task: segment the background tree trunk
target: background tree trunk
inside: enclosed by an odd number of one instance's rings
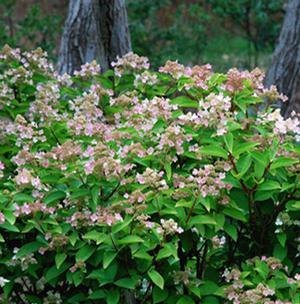
[[[131,51],[131,46],[125,2],[124,0],[70,0],[69,4],[68,15],[65,24],[63,35],[61,41],[58,64],[58,69],[61,74],[65,72],[71,74],[76,70],[79,70],[81,65],[96,59],[100,65],[103,72],[110,67],[110,63],[115,59],[117,55],[121,56]]]
[[[277,46],[274,53],[272,63],[267,75],[265,84],[268,88],[272,84],[276,85],[279,91],[288,96],[289,100],[282,104],[282,113],[286,118],[293,110],[300,112],[300,0],[289,0],[286,7],[286,12]]]

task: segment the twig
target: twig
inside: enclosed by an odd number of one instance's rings
[[[206,261],[206,257],[208,250],[208,242],[206,239],[204,246],[203,254],[202,255],[202,259],[200,265],[199,272],[197,277],[200,279],[202,279],[202,278],[204,271]]]
[[[119,181],[117,185],[110,194],[103,198],[104,201],[106,201],[114,195],[114,194],[118,189],[120,185],[120,183]]]
[[[190,209],[186,220],[186,223],[187,225],[191,217],[196,203],[198,198],[198,194],[197,196],[196,194],[194,202],[193,203],[193,204]]]
[[[61,143],[57,136],[56,135],[52,127],[50,126],[49,128],[52,134],[59,145],[61,145]]]

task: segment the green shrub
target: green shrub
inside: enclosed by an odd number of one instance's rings
[[[213,73],[209,65],[190,68],[170,61],[157,72],[151,71],[147,59],[130,53],[115,62],[113,69],[101,74],[96,62],[84,65],[74,76],[59,76],[48,62],[45,54],[39,49],[30,53],[11,49],[6,46],[0,54],[1,117],[0,122],[0,231],[1,235],[0,284],[3,288],[1,303],[129,303],[129,298],[135,298],[138,303],[204,303],[255,303],[299,303],[299,169],[299,119],[296,114],[284,121],[278,110],[270,105],[270,100],[286,99],[273,88],[267,90],[262,86],[263,74],[258,70],[241,72],[232,68],[227,74]],[[259,297],[244,298],[249,292]]]

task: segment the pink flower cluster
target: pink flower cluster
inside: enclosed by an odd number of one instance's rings
[[[0,60],[7,61],[12,61],[16,60],[19,61],[21,60],[21,50],[18,48],[14,48],[16,49],[11,48],[10,46],[6,44],[2,49],[0,55]]]
[[[27,270],[30,265],[36,264],[38,263],[33,253],[31,253],[21,256],[22,257],[17,256],[17,254],[19,250],[19,248],[15,247],[13,250],[13,254],[14,254],[11,258],[11,260],[7,262],[7,265],[13,267],[20,266],[22,270],[23,271]]]
[[[4,106],[10,106],[11,102],[15,97],[13,90],[5,83],[3,82],[4,83],[0,83],[0,110],[3,109]]]
[[[184,74],[185,68],[182,64],[180,64],[176,61],[172,61],[168,60],[165,64],[165,65],[159,68],[159,72],[168,74],[172,76],[173,78],[177,79],[181,78]]]
[[[130,145],[126,145],[120,149],[119,153],[118,153],[120,157],[125,158],[130,156],[131,157],[137,156],[141,158],[146,156],[148,154],[140,143],[131,143]]]
[[[81,70],[77,71],[74,72],[74,75],[77,76],[84,78],[88,78],[92,76],[100,74],[101,69],[100,68],[100,67],[95,60],[91,61],[93,62],[87,63],[81,66]]]
[[[89,226],[93,226],[97,224],[100,225],[106,225],[111,226],[117,222],[122,221],[123,221],[123,217],[120,213],[116,212],[112,209],[108,208],[98,208],[96,212],[94,213],[87,209],[80,211],[75,212],[72,216],[67,219],[66,222],[71,224],[74,227],[79,228]]]
[[[47,247],[40,247],[39,249],[39,253],[42,255],[44,255],[46,251],[55,251],[59,249],[60,250],[65,246],[67,245],[69,241],[69,237],[63,234],[56,234],[46,233],[45,236],[45,240],[49,242],[49,243]]]
[[[137,215],[136,220],[139,222],[145,227],[149,229],[154,228],[155,224],[154,222],[148,220],[151,218],[149,215],[142,214],[138,216]]]
[[[279,93],[276,87],[276,86],[273,85],[269,87],[271,88],[263,88],[262,92],[259,95],[259,96],[267,98],[268,100],[272,102],[280,100],[283,102],[286,102],[288,99],[289,98],[281,93]]]
[[[207,127],[215,127],[217,130],[217,136],[221,136],[227,133],[227,123],[233,113],[230,112],[231,108],[231,98],[220,93],[217,95],[212,93],[207,96],[205,100],[200,101],[200,110],[198,111],[198,115],[200,119],[200,125]]]
[[[142,173],[144,174],[137,174],[136,179],[139,184],[145,185],[152,188],[157,189],[168,189],[168,186],[165,180],[163,179],[164,173],[163,171],[159,172],[156,171],[150,168],[146,168],[146,170]]]
[[[266,124],[271,123],[271,126],[275,126],[273,130],[274,134],[280,134],[285,135],[289,133],[293,134],[298,142],[299,139],[300,141],[300,121],[299,116],[295,112],[291,113],[291,117],[284,119],[280,113],[280,109],[277,109],[270,113],[264,114],[263,114],[259,120],[261,124]]]
[[[124,197],[126,200],[122,202],[125,204],[133,205],[140,204],[146,201],[147,195],[146,193],[141,192],[141,190],[136,190],[131,193],[131,194],[126,193],[125,192]],[[126,209],[128,214],[134,213],[127,209]]]
[[[70,269],[70,272],[74,273],[75,272],[79,269],[85,269],[86,265],[83,261],[79,261],[73,265]]]
[[[124,93],[119,95],[119,96],[110,98],[110,105],[113,106],[121,106],[125,108],[126,109],[127,107],[132,106],[138,104],[139,100],[137,96],[136,97],[135,92],[128,92]],[[118,113],[119,115],[123,113]]]
[[[208,89],[207,81],[208,81],[212,73],[212,68],[210,64],[199,66],[197,65],[193,67],[184,67],[184,65],[180,64],[176,61],[172,61],[168,60],[165,65],[159,68],[159,72],[164,73],[171,75],[174,79],[178,80],[182,77],[188,78],[190,81],[184,84],[184,86],[188,91],[192,87],[200,88],[204,90]]]
[[[190,84],[185,84],[185,89],[190,89],[193,85],[204,90],[208,90],[208,87],[207,82],[212,74],[212,68],[210,64],[205,64],[207,65],[197,66],[199,65],[194,66],[191,68],[189,67],[185,68],[184,72],[184,76],[189,77],[192,81],[192,85]]]
[[[135,76],[134,86],[137,87],[140,85],[138,84],[147,85],[151,85],[149,86],[156,84],[158,81],[157,75],[152,73],[148,71],[144,71],[144,72]]]
[[[257,285],[250,288],[245,286],[244,285],[241,278],[243,277],[242,273],[238,269],[233,269],[230,271],[226,269],[223,275],[225,278],[226,282],[231,283],[225,290],[225,294],[230,303],[237,304],[265,303],[266,304],[292,304],[288,301],[276,300],[272,300],[275,295],[275,290],[263,282],[259,282]],[[272,257],[268,258],[264,256],[260,258],[256,257],[247,261],[246,263],[253,266],[253,269],[255,269],[257,260],[264,261],[267,265],[270,270],[269,277],[273,275],[273,271],[277,269],[278,270],[283,268],[283,267],[279,260]],[[288,280],[288,284],[293,284],[297,281],[293,280]]]
[[[118,119],[122,117],[125,120],[122,123],[123,126],[131,126],[138,130],[142,130],[145,132],[149,132],[153,127],[156,122],[161,118],[168,121],[171,120],[172,112],[179,108],[175,105],[171,105],[170,100],[160,97],[155,97],[152,99],[143,99],[141,102],[136,99],[132,99],[134,102],[134,106],[120,113],[115,114],[115,117]]]
[[[40,177],[33,177],[30,171],[25,168],[24,168],[20,170],[19,171],[15,178],[15,181],[18,186],[22,188],[30,187],[31,186],[38,190],[40,190],[44,187],[43,186],[39,178]]]
[[[0,213],[0,224],[3,224],[5,221],[5,216],[1,211]]]
[[[247,85],[250,85],[256,92],[260,92],[262,91],[264,87],[263,82],[265,75],[261,70],[257,68],[250,72],[248,71],[239,71],[238,69],[234,68],[230,69],[227,73],[227,79],[224,86],[224,89],[231,92],[236,92],[241,91],[246,88]]]
[[[160,138],[159,142],[158,149],[163,150],[167,150],[167,151],[171,148],[175,148],[178,155],[183,154],[184,152],[183,144],[186,142],[190,142],[192,139],[192,135],[188,134],[185,134],[185,132],[183,128],[179,125],[172,125],[168,126],[164,133],[158,135],[159,139]]]
[[[188,113],[180,115],[178,118],[180,125],[188,125],[192,127],[197,130],[202,127],[211,128],[215,128],[218,136],[221,136],[227,133],[227,123],[232,119],[231,106],[232,106],[230,97],[225,96],[221,93],[217,94],[211,93],[203,100],[199,100],[199,110],[195,113],[188,112]]]
[[[30,203],[25,203],[21,206],[17,205],[19,204],[14,204],[15,211],[14,214],[17,217],[31,215],[33,215],[38,212],[42,212],[44,214],[54,214],[56,210],[54,207],[47,207],[44,203],[38,202],[34,202]]]
[[[28,67],[39,70],[39,71],[49,75],[53,75],[54,68],[52,64],[48,62],[48,57],[47,52],[45,52],[40,48],[38,48],[34,50],[29,52],[24,52],[21,61],[25,67]]]
[[[70,140],[71,141],[67,141],[61,145],[58,146],[52,149],[51,153],[52,157],[54,160],[58,160],[66,162],[74,161],[76,159],[81,155],[82,151],[80,144]]]
[[[3,162],[0,161],[0,179],[4,176],[3,169],[4,171],[5,167],[3,163]]]
[[[32,121],[34,121],[35,117],[39,117],[40,122],[45,122],[47,123],[52,120],[60,120],[61,118],[58,111],[55,107],[58,103],[60,95],[60,90],[59,86],[55,83],[49,81],[48,83],[37,85],[36,99],[31,103],[30,110],[29,114]]]
[[[166,235],[180,234],[184,232],[184,230],[179,226],[177,225],[179,224],[172,219],[164,220],[166,219],[161,219],[160,222],[161,226],[156,229],[158,233]]]
[[[174,183],[174,187],[179,188],[195,188],[199,191],[203,198],[207,196],[218,196],[222,189],[231,190],[232,185],[223,181],[222,181],[226,176],[226,172],[216,172],[214,165],[205,165],[204,168],[197,169],[193,169],[192,173],[189,177],[185,177],[174,174],[173,177]]]
[[[26,120],[23,116],[19,115],[17,115],[15,120],[14,123],[7,123],[5,127],[4,126],[4,131],[8,134],[16,136],[16,146],[21,147],[22,147],[22,145],[26,146],[28,148],[32,146],[34,144],[38,142],[45,142],[46,138],[42,129],[38,129],[38,125],[34,122],[29,123]]]
[[[126,72],[138,72],[149,69],[150,65],[147,57],[139,56],[138,55],[131,52],[130,52],[121,57],[121,58],[117,56],[117,60],[111,64],[114,69],[115,73],[116,76],[120,77]]]

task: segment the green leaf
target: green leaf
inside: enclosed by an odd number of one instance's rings
[[[69,276],[71,277],[75,287],[78,287],[82,282],[84,278],[84,276],[82,272],[81,271],[77,271],[73,273]]]
[[[114,283],[114,284],[120,287],[130,289],[134,289],[136,284],[136,281],[131,278],[124,278],[119,280],[115,282]]]
[[[88,260],[95,251],[96,250],[95,247],[88,245],[86,245],[81,248],[80,249],[76,254],[76,261],[84,261]]]
[[[39,242],[30,242],[21,247],[18,251],[16,255],[19,258],[27,255],[31,253],[35,252],[39,250],[39,248],[43,246],[43,243]]]
[[[96,186],[92,188],[91,192],[92,200],[90,202],[90,207],[93,212],[97,211],[96,210],[96,208],[98,204],[99,194],[99,189],[101,189],[97,186]]]
[[[224,228],[225,232],[235,241],[237,241],[237,236],[238,238],[237,231],[237,230],[235,226],[228,223],[225,223]]]
[[[143,243],[144,241],[143,239],[135,235],[129,235],[124,238],[120,240],[119,239],[117,243],[121,245],[130,244],[139,243]]]
[[[277,159],[273,161],[270,168],[271,170],[276,169],[283,167],[287,167],[293,165],[300,162],[297,160],[292,158],[284,157],[278,157]]]
[[[276,181],[272,180],[266,180],[266,181],[259,185],[257,189],[259,191],[268,191],[272,190],[281,189],[281,185]]]
[[[194,300],[190,297],[188,296],[183,296],[175,303],[178,304],[195,304]]]
[[[67,254],[63,253],[57,253],[55,257],[55,261],[57,269],[59,269],[63,263],[66,259],[67,258]]]
[[[234,171],[232,173],[235,177],[239,179],[244,175],[246,174],[252,163],[252,159],[250,154],[248,154],[246,155],[241,157],[236,164],[237,170],[238,170],[238,174],[235,174]]]
[[[164,167],[167,174],[167,179],[170,180],[172,176],[172,168],[170,163],[165,163]]]
[[[164,287],[164,280],[162,276],[154,269],[152,269],[148,271],[148,274],[152,282],[161,289],[165,288]]]
[[[161,289],[156,286],[154,286],[152,293],[153,300],[153,304],[164,302],[167,299],[168,295],[168,291],[164,289],[164,290]]]
[[[70,275],[70,279],[71,278],[73,282],[75,287],[78,287],[81,283],[82,285],[82,282],[84,278],[83,272],[81,271],[77,271],[73,273]]]
[[[89,232],[82,236],[83,239],[87,240],[91,240],[96,241],[97,246],[98,245],[104,242],[104,241],[107,237],[108,236],[103,233],[101,233],[95,230],[93,230]]]
[[[279,242],[282,247],[285,247],[285,243],[286,243],[287,236],[286,234],[282,232],[283,233],[276,234],[277,238]]]
[[[235,158],[238,158],[240,154],[241,154],[247,151],[248,152],[253,150],[259,143],[255,142],[247,142],[243,143],[236,143],[233,148],[233,152],[232,153]]]
[[[186,96],[179,96],[173,99],[172,99],[170,103],[174,105],[177,105],[184,108],[198,108],[199,104],[197,101],[193,100]]]
[[[158,260],[166,258],[172,255],[172,252],[167,248],[164,248],[160,249],[160,250],[157,256],[156,260]]]
[[[300,208],[300,201],[298,201],[292,200],[291,202],[291,206],[289,206],[288,210],[290,210],[294,209],[299,210]]]
[[[254,268],[259,274],[263,279],[266,279],[270,271],[269,267],[268,266],[264,261],[256,260],[255,263],[255,268]]]
[[[6,223],[0,224],[0,228],[4,229],[8,231],[15,232],[20,232],[20,231],[17,226],[13,225],[8,222],[4,222]]]
[[[5,214],[5,219],[12,225],[14,225],[16,220],[16,216],[14,215],[12,211],[6,210],[4,211],[3,212],[4,216]]]
[[[64,263],[58,270],[56,267],[56,265],[55,265],[48,269],[45,275],[45,279],[47,283],[48,282],[56,278],[67,270],[72,265],[69,263]]]
[[[282,261],[284,260],[287,254],[287,248],[280,245],[281,244],[276,244],[274,248],[273,256],[277,258]]]
[[[243,213],[242,209],[234,209],[230,207],[225,207],[223,211],[224,214],[235,219],[239,220],[243,222],[246,222],[247,220],[244,213]]]
[[[162,216],[163,215],[173,215],[177,216],[178,214],[176,209],[173,208],[175,207],[171,207],[169,208],[165,208],[160,211],[160,215]]]
[[[33,202],[34,200],[35,199],[31,196],[27,194],[22,193],[18,193],[14,195],[13,200],[13,201],[18,202]]]
[[[216,227],[216,229],[220,230],[221,229],[222,231],[225,222],[225,218],[224,214],[220,213],[216,213],[215,215],[214,213],[214,218],[217,224]]]
[[[46,196],[47,197],[43,199],[45,200],[43,200],[45,204],[50,204],[54,202],[63,200],[66,196],[65,192],[58,190],[60,191],[56,191],[52,192]]]
[[[87,299],[84,293],[80,292],[69,298],[68,297],[68,302],[66,302],[72,304],[81,302],[83,303],[86,302],[86,298]],[[79,286],[76,284],[79,284],[79,280],[78,282],[75,278],[75,280],[72,281],[74,281],[74,285],[77,286]],[[78,276],[81,274],[77,275],[76,273],[76,276]]]
[[[233,137],[232,133],[227,133],[223,138],[226,146],[228,150],[228,151],[232,153],[233,147]]]
[[[208,215],[196,215],[198,216],[194,216],[190,219],[189,224],[191,225],[206,224],[217,225],[216,221],[210,216]]]
[[[259,180],[263,177],[265,170],[265,168],[262,164],[257,161],[255,161],[254,164],[254,175],[257,180]]]
[[[270,191],[256,191],[255,194],[255,201],[265,201],[273,197],[274,192]]]
[[[106,298],[106,294],[105,294],[104,290],[98,290],[93,292],[89,295],[88,299],[95,300],[102,299]]]
[[[211,281],[204,281],[204,284],[199,287],[201,296],[209,295],[213,295],[214,294],[218,291],[219,287],[215,282]]]
[[[267,155],[263,152],[258,151],[254,151],[252,152],[251,153],[251,154],[254,160],[255,160],[259,163],[265,168],[269,163],[270,160],[269,159]]]
[[[73,191],[70,197],[71,200],[80,198],[85,197],[90,197],[91,193],[92,192],[88,189],[78,189],[75,191]]]
[[[118,253],[115,251],[105,251],[103,257],[103,268],[106,269],[112,262],[116,257]]]
[[[212,156],[219,157],[226,159],[228,158],[228,154],[226,150],[218,146],[214,145],[209,145],[211,146],[206,146],[199,149],[199,152],[200,154]]]
[[[208,297],[203,297],[205,298],[201,299],[201,304],[220,304],[220,302],[217,297],[211,296],[206,296]]]
[[[137,251],[132,255],[132,256],[136,258],[150,261],[152,260],[152,256],[148,254],[145,250],[141,249]]]
[[[120,221],[113,225],[112,229],[112,233],[115,234],[120,231],[127,231],[125,230],[124,229],[129,226],[133,219],[132,217],[128,217],[126,218],[122,221]]]
[[[106,298],[107,304],[118,304],[120,299],[120,293],[118,289],[112,289],[114,290],[109,290],[107,294],[107,297]]]
[[[192,206],[194,202],[192,201],[187,201],[183,199],[180,200],[176,203],[175,208],[179,208],[182,207],[189,208],[189,210]]]
[[[79,237],[77,232],[75,231],[73,231],[69,238],[71,245],[74,246],[77,241],[78,239],[79,241]]]

